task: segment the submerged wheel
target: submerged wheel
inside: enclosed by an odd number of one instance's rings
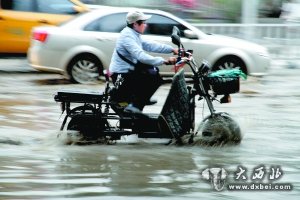
[[[217,113],[213,116],[209,116],[204,119],[203,120],[199,126],[197,131],[198,135],[197,134],[198,139],[202,144],[211,146],[215,146],[227,144],[236,144],[240,143],[241,139],[242,139],[241,130],[237,122],[227,113]]]
[[[68,124],[67,129],[68,131],[72,131],[73,132],[68,132],[68,139],[69,139],[71,143],[82,144],[100,143],[104,141],[105,140],[106,142],[106,137],[103,135],[101,135],[105,127],[105,126],[104,122],[95,115],[82,115],[78,114],[78,115],[73,116]]]
[[[95,56],[91,54],[82,54],[72,59],[68,66],[68,73],[70,76],[71,81],[75,83],[84,83],[82,84],[90,83],[94,83],[98,81],[101,74],[102,76],[103,74],[103,67],[99,59]]]
[[[239,69],[246,74],[248,74],[247,68],[244,62],[239,57],[235,56],[227,56],[220,59],[213,65],[212,70],[215,71],[225,69]]]

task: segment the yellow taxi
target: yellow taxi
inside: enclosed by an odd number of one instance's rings
[[[36,26],[45,25],[56,25],[69,19],[75,15],[82,12],[88,11],[89,9],[86,5],[77,0],[0,0],[0,53],[26,53],[29,46],[30,40],[30,35],[32,27]]]

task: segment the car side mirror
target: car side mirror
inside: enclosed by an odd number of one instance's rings
[[[83,7],[76,5],[75,6],[74,4],[73,9],[76,13],[82,13],[88,11],[88,8]]]
[[[198,39],[198,38],[197,34],[192,31],[188,29],[187,29],[185,30],[184,31],[184,36],[189,39]]]

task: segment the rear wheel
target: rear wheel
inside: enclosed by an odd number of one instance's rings
[[[67,127],[68,133],[68,144],[85,144],[104,143],[108,143],[109,139],[103,135],[102,134],[105,128],[105,124],[104,121],[95,115],[83,115],[79,114],[72,117]]]
[[[239,69],[246,74],[248,74],[247,69],[245,64],[239,57],[235,56],[227,56],[220,59],[213,65],[212,70],[215,71],[225,69]]]
[[[70,76],[71,81],[75,83],[81,83],[85,84],[88,83],[96,83],[99,79],[100,75],[104,74],[103,73],[103,67],[99,59],[93,55],[89,54],[83,54],[73,58],[73,59],[68,66],[68,73]]]

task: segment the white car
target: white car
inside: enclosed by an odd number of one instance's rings
[[[61,73],[67,75],[73,82],[82,83],[86,83],[95,82],[109,66],[113,50],[120,31],[126,26],[126,14],[134,8],[107,8],[103,9],[97,9],[81,15],[57,27],[37,27],[32,30],[31,46],[28,51],[27,57],[30,65],[37,70]],[[148,26],[146,31],[142,37],[162,43],[175,45],[171,43],[171,35],[173,26],[177,26],[180,30],[182,35],[182,42],[185,48],[194,50],[193,56],[199,64],[203,59],[207,60],[211,65],[213,70],[228,68],[239,68],[249,75],[264,75],[270,64],[270,57],[265,47],[239,39],[218,35],[206,34],[201,31],[187,22],[169,13],[163,11],[146,9],[140,11],[153,16],[147,22]],[[169,75],[174,73],[171,66],[160,66],[161,75]],[[151,54],[168,57],[173,55],[157,54]]]
[[[282,12],[280,16],[280,18],[284,19],[286,22],[287,23],[299,23],[300,21],[300,0],[293,0],[295,1],[283,3],[282,8]]]

